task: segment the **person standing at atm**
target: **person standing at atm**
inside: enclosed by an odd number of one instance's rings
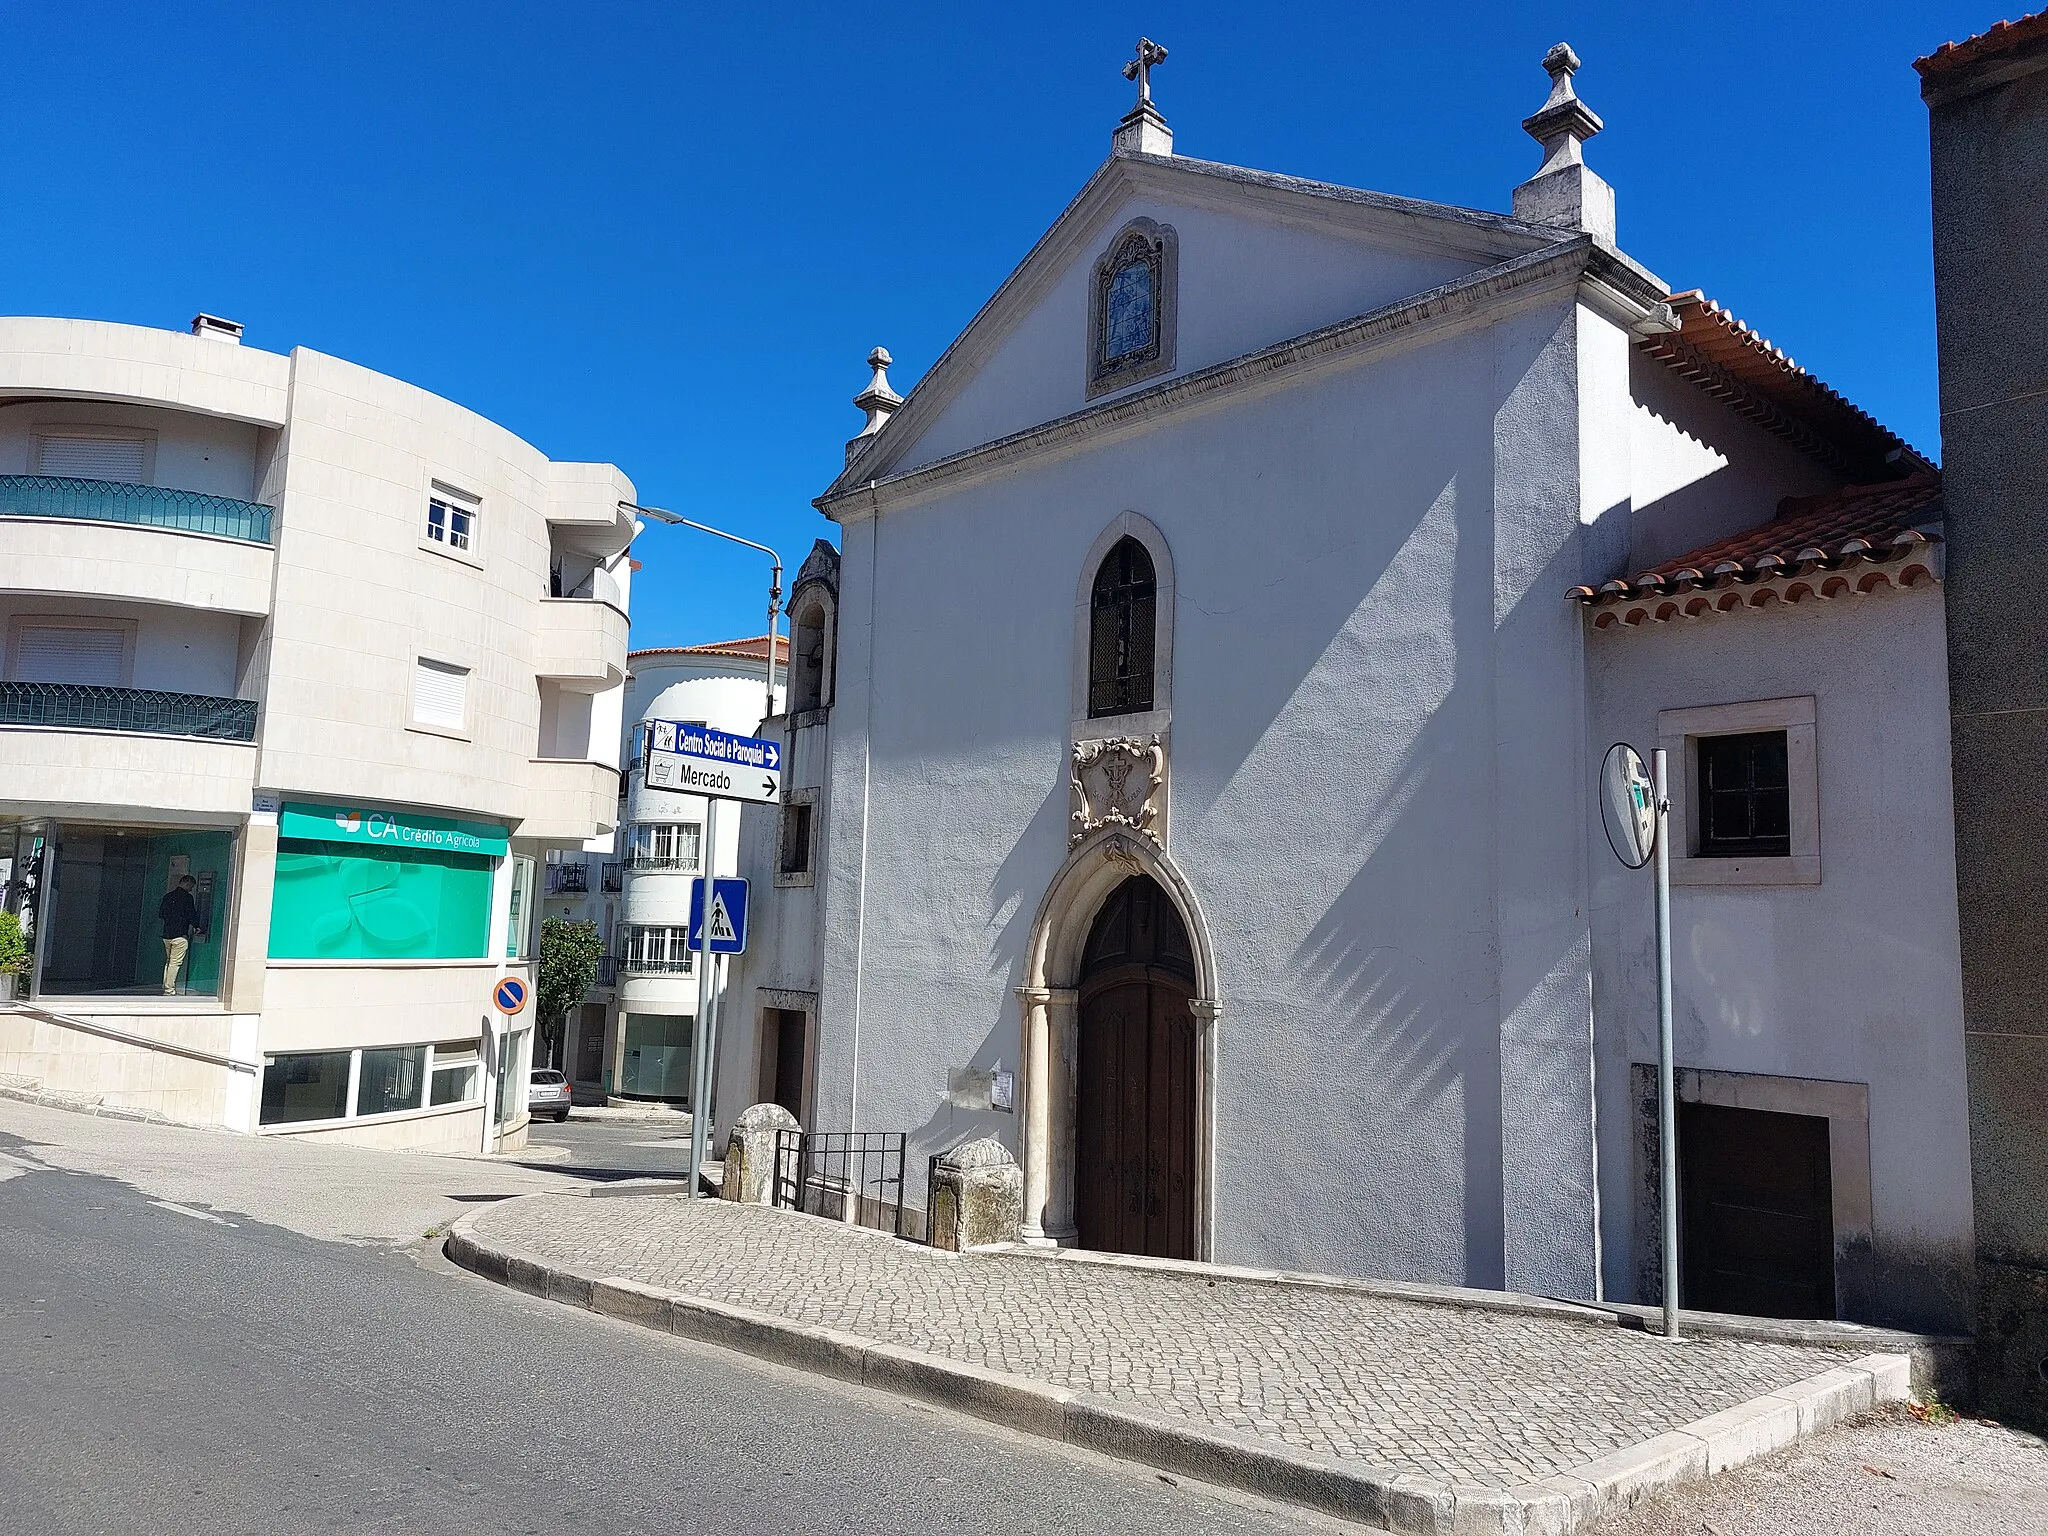
[[[186,959],[191,933],[200,926],[200,914],[194,894],[197,882],[187,874],[161,898],[158,911],[164,948],[163,995],[174,995],[179,973]]]

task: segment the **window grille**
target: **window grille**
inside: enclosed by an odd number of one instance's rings
[[[1150,555],[1136,539],[1126,536],[1105,556],[1094,581],[1091,605],[1088,713],[1091,719],[1153,709],[1157,589],[1155,571]]]
[[[1699,825],[1699,857],[1784,857],[1790,853],[1790,816],[1787,736],[1784,730],[1700,738],[1698,743]]]

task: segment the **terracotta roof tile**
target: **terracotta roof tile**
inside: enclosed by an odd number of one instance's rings
[[[1670,301],[1682,324],[1677,332],[1651,335],[1638,342],[1642,349],[1718,400],[1850,478],[1872,483],[1932,468],[1931,463],[1897,435],[1843,397],[1725,309],[1695,290],[1673,295]]]
[[[2011,21],[2000,20],[1984,32],[1958,42],[1945,42],[1929,55],[1916,61],[1915,67],[1925,81],[1931,82],[1956,71],[1982,63],[1991,58],[2048,39],[2048,11],[2042,11]]]
[[[1944,517],[1940,475],[1926,470],[1902,480],[1854,486],[1821,496],[1786,499],[1775,518],[1746,532],[1705,545],[1624,580],[1573,588],[1568,596],[1595,610],[1595,627],[1729,612],[1774,601],[1800,602],[1938,579],[1932,552],[1941,535],[1931,527]]]
[[[761,661],[766,658],[767,635],[749,637],[682,647],[654,647],[629,651],[629,660],[663,656],[704,656]],[[778,635],[776,639],[776,656],[778,663],[787,662],[789,651],[788,636]]]

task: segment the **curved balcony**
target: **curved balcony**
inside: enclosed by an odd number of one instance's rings
[[[165,487],[64,477],[0,475],[0,517],[28,517],[111,523],[206,535],[268,545],[272,542],[275,510],[265,505]]]
[[[533,632],[535,674],[593,691],[613,687],[623,680],[627,659],[629,621],[623,610],[598,597],[566,597],[541,599]]]

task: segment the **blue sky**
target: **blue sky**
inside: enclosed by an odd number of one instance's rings
[[[251,346],[313,346],[420,384],[500,421],[555,457],[617,461],[649,500],[778,546],[792,565],[831,527],[808,506],[840,464],[869,347],[888,345],[906,392],[1099,163],[1131,91],[1118,72],[1141,30],[1170,47],[1156,94],[1186,154],[1497,210],[1539,159],[1518,123],[1544,99],[1540,55],[1562,37],[1584,58],[1579,92],[1608,124],[1587,157],[1617,187],[1621,245],[1677,288],[1701,287],[1923,450],[1938,454],[1924,112],[1911,59],[1998,18],[1996,0],[1685,6],[1094,4],[1080,6],[412,3],[77,4],[7,6],[0,27],[10,71],[0,122],[15,180],[0,252],[0,310],[180,327],[199,308],[243,320]],[[634,643],[680,643],[761,631],[765,582],[759,563],[693,533],[653,527],[640,541]]]

